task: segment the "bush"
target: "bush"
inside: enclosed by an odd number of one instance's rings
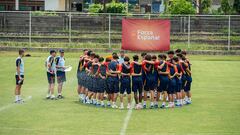
[[[116,3],[114,0],[113,2],[106,4],[106,9],[107,13],[126,13],[127,4],[125,3]]]
[[[173,0],[169,7],[168,6],[168,10],[167,12],[171,14],[195,14],[196,12],[196,11],[191,2],[189,2],[186,0]]]
[[[89,12],[92,13],[102,13],[103,11],[103,5],[99,4],[91,4],[89,7]]]

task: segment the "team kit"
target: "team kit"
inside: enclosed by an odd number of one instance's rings
[[[188,105],[192,103],[190,90],[192,81],[191,72],[191,64],[186,55],[188,54],[180,49],[173,51],[169,51],[165,54],[154,55],[143,53],[139,56],[133,54],[132,59],[126,55],[124,51],[120,51],[120,54],[114,53],[106,58],[102,57],[90,50],[85,49],[80,57],[77,72],[78,87],[77,91],[79,96],[79,101],[85,104],[91,104],[97,107],[107,107],[123,109],[125,108],[124,102],[125,102],[127,109],[133,108],[138,109],[144,109],[148,108],[152,109],[157,108],[168,108],[181,107],[184,105]],[[46,61],[47,76],[49,87],[46,99],[52,99],[52,100],[65,98],[62,95],[63,82],[66,82],[66,72],[69,67],[65,65],[64,50],[60,49],[59,52],[60,55],[56,57],[57,52],[55,50],[51,50],[49,56]],[[24,55],[24,50],[19,50],[19,56],[16,60],[16,65],[17,69],[16,76],[16,87],[15,92],[16,98],[15,103],[22,103],[23,101],[20,96],[20,91],[24,78],[24,64],[22,58]],[[57,80],[58,86],[57,85],[58,92],[57,96],[54,95],[55,79]],[[150,103],[146,104],[149,99]],[[120,102],[117,102],[119,97]]]

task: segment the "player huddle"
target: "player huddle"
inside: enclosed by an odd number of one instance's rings
[[[147,108],[147,100],[149,95],[150,101],[150,108],[158,108],[161,99],[160,108],[172,108],[176,106],[180,107],[186,104],[191,104],[191,94],[190,92],[192,80],[191,73],[191,65],[189,60],[186,56],[186,52],[179,49],[175,51],[170,51],[166,54],[152,55],[146,53],[142,53],[141,56],[135,55],[131,58],[125,55],[123,51],[120,52],[120,57],[115,53],[105,59],[97,54],[96,54],[90,50],[84,50],[84,54],[80,58],[77,72],[78,84],[78,92],[81,102],[88,104],[105,107],[104,99],[107,94],[107,106],[114,108],[124,109],[124,102],[123,98],[127,95],[127,107],[129,110],[132,106],[132,94],[133,92],[135,103],[135,108],[138,109]],[[119,96],[120,98],[120,107],[117,106],[116,102]]]

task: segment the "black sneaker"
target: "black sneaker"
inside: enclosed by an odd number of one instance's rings
[[[58,99],[62,99],[65,98],[61,95],[58,95],[57,97]]]

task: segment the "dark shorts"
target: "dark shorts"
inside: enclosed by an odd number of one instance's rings
[[[109,77],[107,83],[108,84],[109,94],[118,93],[119,91],[119,78],[117,77]]]
[[[126,77],[121,77],[121,81],[120,79],[121,83],[120,90],[120,94],[124,94],[125,90],[127,93],[127,94],[131,94],[131,80],[129,76],[124,76]]]
[[[78,85],[81,85],[82,87],[82,73],[84,72],[80,71],[77,71],[77,72]]]
[[[161,76],[159,77],[160,83],[157,90],[159,92],[167,91],[168,86],[169,82],[169,80],[168,76]]]
[[[99,78],[93,77],[92,78],[92,92],[97,93],[97,92],[99,88],[98,82],[99,84]]]
[[[99,88],[98,89],[98,93],[105,93],[103,92],[107,91],[107,80],[105,79],[99,78],[98,84]]]
[[[186,75],[183,74],[181,80],[182,81],[181,90],[185,90],[184,89],[186,85]]]
[[[94,92],[93,87],[93,77],[88,75],[87,74],[88,78],[87,76],[87,82],[86,80],[87,87],[89,91]]]
[[[66,82],[66,77],[65,72],[59,71],[57,71],[56,75],[57,73],[57,82],[60,83]]]
[[[133,76],[132,79],[132,90],[135,94],[137,92],[142,93],[143,86],[142,77],[140,76]]]
[[[192,77],[190,76],[186,76],[186,83],[184,89],[185,92],[189,92],[191,89]]]
[[[21,81],[20,80],[19,76],[18,75],[15,75],[15,79],[16,79],[16,85],[23,85],[24,80]],[[21,76],[21,78],[24,78],[24,75],[20,75]],[[19,81],[20,81],[20,82]]]
[[[181,92],[182,86],[182,80],[181,79],[177,79],[176,82],[176,92]]]
[[[167,92],[169,93],[167,94],[174,94],[174,93],[176,90],[177,84],[176,83],[176,79],[172,78],[174,79],[170,79]]]
[[[146,91],[153,90],[156,88],[156,84],[154,83],[156,83],[155,78],[153,75],[148,76],[147,74],[146,77],[146,82],[145,89]]]
[[[47,72],[47,77],[49,85],[50,84],[54,84],[55,82],[55,74],[50,74],[52,73]]]

